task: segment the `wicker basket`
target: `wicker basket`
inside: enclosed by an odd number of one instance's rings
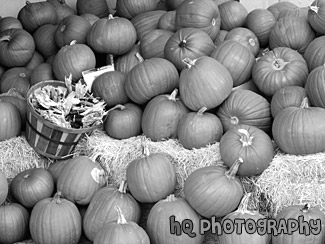
[[[50,80],[48,81],[44,81],[36,84],[30,88],[27,94],[27,109],[26,132],[26,138],[29,144],[33,147],[36,152],[46,157],[53,159],[60,159],[72,157],[73,155],[72,153],[74,148],[82,137],[90,133],[94,130],[100,127],[100,125],[88,128],[82,129],[67,128],[61,127],[45,119],[35,111],[30,101],[30,98],[35,90],[36,89],[47,85],[58,86],[64,86],[65,88],[65,83],[61,81]]]

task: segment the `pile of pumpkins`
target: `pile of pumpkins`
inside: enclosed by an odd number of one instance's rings
[[[309,7],[301,8],[288,1],[277,2],[266,9],[256,9],[248,12],[240,2],[231,0],[115,0],[77,0],[75,9],[60,0],[48,0],[36,2],[26,2],[16,17],[2,17],[0,21],[0,142],[20,135],[24,130],[26,119],[26,94],[31,86],[45,80],[63,80],[71,74],[73,82],[80,81],[83,71],[114,64],[114,70],[97,76],[92,83],[91,92],[106,101],[108,113],[102,126],[110,137],[121,140],[142,134],[154,141],[176,138],[187,150],[198,149],[219,141],[221,157],[225,167],[213,166],[198,169],[187,177],[184,187],[184,198],[174,196],[175,184],[175,171],[166,155],[152,155],[144,150],[144,156],[130,165],[126,180],[118,190],[106,185],[105,171],[95,160],[85,156],[57,162],[51,168],[61,165],[55,175],[48,169],[32,169],[19,175],[11,182],[10,191],[18,203],[3,204],[0,208],[1,217],[3,207],[12,206],[17,212],[7,217],[18,216],[20,235],[7,232],[0,236],[0,243],[12,243],[26,236],[27,229],[38,244],[52,239],[54,243],[77,243],[83,230],[90,241],[102,243],[116,235],[136,239],[143,243],[165,243],[203,243],[203,234],[193,238],[186,235],[171,235],[165,217],[175,215],[177,220],[189,218],[193,221],[214,216],[221,218],[234,213],[246,213],[244,189],[238,177],[258,176],[268,167],[274,156],[274,146],[288,154],[303,155],[325,151],[325,45],[325,0],[317,0]],[[139,203],[156,203],[148,217],[147,233],[138,229]],[[105,229],[96,235],[98,228],[104,225],[103,217],[118,219],[115,229],[127,225],[136,236],[129,237],[123,232]],[[21,183],[26,180],[46,188],[37,188],[36,192]],[[0,197],[7,198],[6,185],[1,184]],[[126,200],[125,204],[106,203],[117,199]],[[76,204],[87,207],[83,214],[76,208]],[[269,235],[265,240],[259,239],[255,243],[266,243],[270,241]],[[219,239],[223,243],[234,243],[229,240]]]

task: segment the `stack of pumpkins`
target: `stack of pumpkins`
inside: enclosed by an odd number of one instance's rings
[[[92,93],[105,100],[109,112],[103,126],[109,136],[116,139],[124,139],[143,134],[155,142],[170,138],[176,139],[187,149],[201,148],[220,141],[220,152],[224,167],[212,166],[199,169],[190,174],[184,185],[184,198],[173,196],[175,177],[175,172],[167,155],[151,155],[144,151],[143,157],[130,165],[126,180],[130,194],[122,183],[120,189],[105,187],[105,173],[95,160],[85,157],[60,162],[64,167],[55,177],[46,170],[36,169],[18,175],[11,185],[12,194],[20,205],[6,204],[0,207],[2,226],[3,222],[14,224],[13,216],[19,216],[19,230],[27,230],[28,226],[32,237],[39,244],[52,239],[54,243],[74,243],[79,241],[82,227],[88,238],[96,243],[102,243],[116,235],[121,235],[125,238],[136,238],[141,243],[148,243],[149,237],[152,243],[203,243],[203,237],[197,233],[194,239],[185,234],[179,236],[170,234],[166,216],[176,216],[178,221],[189,218],[193,221],[213,216],[222,217],[232,213],[240,206],[241,212],[245,212],[244,190],[238,176],[258,176],[267,168],[274,155],[273,139],[277,147],[285,153],[300,155],[325,151],[325,89],[324,85],[325,39],[325,0],[317,0],[308,8],[300,8],[288,1],[282,1],[264,9],[258,9],[248,12],[240,2],[231,0],[141,0],[133,1],[77,0],[76,10],[65,4],[64,0],[48,0],[37,2],[27,2],[20,10],[17,17],[3,17],[0,21],[0,141],[20,135],[26,121],[26,93],[32,85],[45,80],[62,80],[71,74],[74,82],[82,78],[83,71],[114,63],[115,70],[96,77],[92,85]],[[133,224],[139,220],[139,202],[156,203],[148,217],[148,229],[146,233]],[[97,236],[97,229],[105,222],[102,217],[118,219],[118,229],[127,226],[139,237],[128,237],[125,232],[104,230]],[[6,232],[0,235],[0,242],[11,243],[22,238],[14,239],[21,235]],[[30,179],[34,185],[47,185],[44,189],[37,188],[36,192],[21,183]],[[120,202],[115,210],[107,201],[128,198],[126,206]],[[82,226],[81,215],[74,204],[87,206]],[[7,206],[15,207],[20,213],[1,212]],[[7,196],[7,186],[1,184],[0,196]],[[270,237],[264,240],[259,239],[256,243],[267,243]],[[111,194],[104,199],[99,198]],[[226,240],[222,243],[232,243]]]

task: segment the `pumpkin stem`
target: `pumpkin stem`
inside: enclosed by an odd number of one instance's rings
[[[248,40],[248,41],[251,46],[255,46],[256,44],[255,40],[251,38]]]
[[[248,205],[251,194],[252,193],[248,193],[246,194],[245,194],[241,200],[240,204],[238,208],[237,212],[244,213],[248,212]]]
[[[113,54],[108,54],[109,58],[109,60],[108,65],[114,65],[114,58]]]
[[[178,93],[178,89],[176,87],[171,94],[171,95],[168,96],[168,99],[174,101],[176,101],[176,97]]]
[[[126,224],[128,223],[125,218],[120,208],[121,207],[115,206],[115,208],[118,213],[118,217],[117,224]]]
[[[150,153],[149,149],[145,140],[145,137],[142,137],[141,139],[142,153],[144,157],[148,157],[150,154]]]
[[[145,60],[144,59],[139,52],[136,52],[135,56],[136,56],[140,63],[141,63]]]
[[[103,183],[103,178],[105,181],[106,185],[108,185],[108,181],[109,171],[98,158],[99,158],[100,154],[100,152],[97,152],[92,155],[88,156],[90,160],[93,160],[91,161],[96,162],[101,166],[102,170],[100,170],[99,181],[100,179],[100,184]]]
[[[126,107],[120,104],[119,104],[117,105],[116,105],[108,110],[107,109],[107,113],[108,113],[116,109],[124,110],[125,108]]]
[[[0,38],[0,42],[4,41],[8,41],[8,43],[11,39],[12,38],[8,35],[6,35]]]
[[[169,194],[171,195],[168,195],[164,201],[171,202],[178,200],[177,199],[174,194]]]
[[[304,97],[300,106],[300,108],[306,109],[304,108],[309,108],[309,101],[307,97]]]
[[[301,211],[305,213],[308,212],[311,207],[309,203],[305,204],[301,209]]]
[[[191,68],[194,64],[195,66],[196,59],[194,60],[189,59],[191,58],[185,58],[181,61],[185,63],[187,68]]]
[[[241,143],[242,141],[243,147],[244,147],[252,145],[252,141],[254,137],[250,135],[248,131],[245,129],[238,129],[238,132],[242,134],[243,134],[240,139]]]
[[[312,5],[310,6],[309,7],[310,10],[316,12],[314,13],[318,14],[319,7],[317,5],[313,6]]]
[[[127,182],[124,180],[123,180],[120,185],[118,191],[122,193],[126,193],[127,186]]]
[[[212,20],[212,26],[215,26],[216,24],[216,19],[214,17]]]
[[[70,45],[75,45],[77,42],[77,40],[72,40],[70,43]]]
[[[186,47],[186,43],[187,43],[186,39],[183,39],[179,44],[180,49],[181,48],[185,48]]]
[[[275,59],[272,64],[274,69],[277,70],[282,70],[285,66],[286,65],[291,62],[286,62],[282,59]]]
[[[225,175],[230,179],[234,179],[234,178],[238,171],[239,166],[243,163],[243,160],[240,156],[232,165],[228,171],[226,171]]]
[[[25,174],[27,175],[24,175],[23,179],[25,179],[29,178],[29,174]]]
[[[109,14],[108,17],[108,19],[114,19],[114,16],[111,14]]]
[[[25,1],[26,5],[30,4],[30,1],[26,1],[26,3]]]
[[[52,201],[53,201],[57,204],[61,203],[61,195],[62,195],[61,191],[57,191],[54,195],[52,199]]]
[[[202,107],[197,113],[197,115],[202,115],[206,112],[207,108],[206,107]]]
[[[230,123],[234,125],[235,125],[239,124],[239,120],[238,117],[234,116],[233,116],[231,117],[230,118]]]

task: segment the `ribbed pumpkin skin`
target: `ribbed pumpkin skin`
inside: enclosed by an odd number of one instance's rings
[[[277,47],[288,47],[298,51],[299,53],[303,54],[305,51],[308,45],[316,36],[314,31],[305,19],[298,17],[285,16],[277,20],[269,36],[269,46],[272,50]]]
[[[325,36],[323,35],[320,36],[315,38],[307,47],[305,52],[303,56],[305,60],[307,63],[309,71],[310,72],[315,68],[324,64],[325,62],[325,48],[324,44],[325,40]]]
[[[8,29],[15,28],[23,28],[21,23],[16,17],[10,16],[5,16],[7,17],[3,17],[0,22],[0,32],[1,32]]]
[[[6,102],[0,102],[0,115],[1,113],[0,122],[0,141],[3,141],[17,136],[20,135],[21,125],[21,117],[18,108],[14,105],[10,103]]]
[[[50,3],[51,3],[55,10],[57,15],[57,23],[58,23],[63,19],[68,16],[77,14],[76,13],[76,12],[70,5],[66,4],[66,1],[64,0],[45,0]]]
[[[210,56],[218,61],[226,67],[231,75],[233,80],[233,87],[240,85],[245,82],[248,81],[251,76],[252,68],[255,63],[255,58],[251,51],[242,45],[238,42],[233,40],[227,40],[222,43],[213,50]]]
[[[25,65],[26,68],[32,71],[34,69],[45,61],[43,56],[37,51],[35,51],[32,57],[29,62]]]
[[[50,164],[48,168],[46,169],[49,171],[53,178],[56,187],[56,185],[57,181],[64,167],[69,161],[69,159],[64,159],[62,160],[57,160]]]
[[[267,9],[268,10],[273,14],[277,20],[280,13],[280,12],[285,11],[289,9],[292,9],[297,7],[297,5],[291,2],[287,1],[282,1],[284,2],[277,2],[269,6]]]
[[[6,67],[10,67],[25,66],[33,56],[35,49],[35,43],[32,35],[25,30],[20,28],[14,28],[12,29],[8,29],[0,33],[0,64]]]
[[[300,86],[290,86],[279,89],[272,97],[271,102],[271,112],[274,119],[278,113],[282,110],[287,107],[300,107],[301,104],[303,100],[307,95],[307,92],[305,88]]]
[[[294,50],[288,47],[278,47],[268,52],[257,61],[254,65],[252,69],[252,79],[259,89],[264,94],[269,97],[273,96],[275,92],[279,89],[283,87],[291,86],[295,85],[304,87],[308,76],[308,67],[306,62],[301,54]]]
[[[152,244],[166,243],[173,244],[202,244],[204,239],[204,235],[201,235],[199,229],[201,216],[193,210],[193,209],[185,199],[186,198],[177,198],[171,195],[165,199],[158,201],[151,209],[148,216],[147,221],[147,232],[150,238]],[[193,232],[197,234],[193,239],[186,234],[181,232],[181,235],[171,234],[169,226],[170,226],[170,217],[175,215],[175,221],[181,222],[186,219],[192,221],[193,227]]]
[[[168,11],[162,15],[159,19],[158,24],[158,29],[168,30],[169,31],[176,32],[177,30],[175,24],[175,22],[176,10],[170,10],[172,11]]]
[[[324,66],[319,66],[311,71],[308,76],[305,88],[308,96],[309,100],[313,106],[325,108],[325,98],[324,100],[325,92],[325,83],[324,85],[325,77],[325,66],[323,65]]]
[[[194,210],[195,210],[202,216],[208,218],[213,216],[222,217],[235,210],[238,206],[243,195],[243,187],[239,179],[235,176],[230,177],[226,175],[228,169],[222,165],[214,166],[208,166],[197,169],[190,174],[185,181],[183,189],[185,197]]]
[[[254,32],[258,39],[260,44],[261,45],[259,46],[264,48],[268,46],[269,40],[269,35],[272,29],[276,22],[276,19],[272,13],[272,12],[266,9],[255,9],[251,11],[247,14],[246,20],[246,24],[247,28]]]
[[[201,148],[214,143],[219,142],[223,134],[223,127],[221,122],[219,118],[214,114],[206,112],[199,110],[199,112],[190,112],[183,116],[180,120],[177,128],[177,132],[178,138],[180,142],[184,147],[188,149],[197,148]]]
[[[136,29],[128,19],[121,17],[114,17],[110,15],[108,18],[103,18],[96,21],[91,27],[87,34],[87,43],[95,52],[102,53],[107,53],[115,55],[121,55],[131,50],[136,41],[137,36]]]
[[[275,118],[272,125],[272,133],[275,142],[282,151],[289,154],[297,155],[312,154],[324,151],[325,149],[325,126],[323,122],[325,118],[325,109],[318,107],[288,107],[279,112]]]
[[[237,175],[242,176],[254,176],[259,175],[268,167],[272,160],[274,156],[274,151],[273,144],[270,137],[262,130],[254,126],[244,125],[238,125],[237,127],[229,130],[223,135],[220,141],[219,148],[220,146],[220,154],[223,162],[230,168],[233,164],[239,157],[243,159],[243,163],[239,167]]]
[[[47,58],[57,53],[59,49],[55,41],[55,33],[57,29],[57,25],[49,24],[45,24],[36,29],[34,33],[33,32],[33,37],[35,42],[36,50],[46,58]]]
[[[132,68],[127,74],[127,77],[125,83],[125,88],[127,96],[134,102],[138,104],[143,104],[147,102],[152,98],[158,95],[163,94],[170,93],[178,86],[179,78],[179,74],[175,66],[169,61],[165,59],[161,58],[151,58],[145,60]]]
[[[192,28],[183,28],[175,32],[167,41],[164,48],[164,52],[165,58],[172,62],[178,70],[181,70],[187,66],[183,61],[184,58],[189,58],[193,60],[202,56],[209,56],[214,49],[214,44],[212,40],[207,33],[202,30],[196,28]]]
[[[85,0],[77,0],[76,5],[77,14],[80,15],[87,13],[90,13],[95,15],[99,17],[100,18],[104,18],[108,16],[109,12],[108,6],[105,0],[91,0],[93,1]]]
[[[310,5],[312,7],[316,7],[317,9],[317,11],[313,10],[310,8],[308,9],[307,18],[308,22],[313,29],[318,33],[321,34],[325,34],[324,26],[325,24],[325,2],[323,1],[314,0]]]
[[[105,184],[104,172],[100,165],[88,157],[86,156],[77,156],[70,159],[63,169],[62,172],[57,181],[57,190],[61,192],[63,197],[71,201],[81,205],[85,205],[89,203],[96,191],[100,189]]]
[[[218,7],[210,0],[184,0],[176,9],[175,24],[177,29],[185,28],[190,27],[194,28],[198,28],[206,32],[211,38],[213,40],[215,39],[220,29],[221,21],[220,13]]]
[[[140,53],[140,44],[138,43],[136,43],[132,48],[131,50],[124,54],[117,57],[114,63],[114,67],[116,71],[120,71],[126,73],[128,73],[135,65],[140,63],[141,61],[136,55],[136,53]]]
[[[225,101],[218,109],[216,114],[222,122],[223,126],[225,132],[232,128],[236,127],[237,125],[242,124],[252,125],[257,127],[267,132],[271,129],[272,122],[272,118],[270,108],[270,103],[262,96],[252,91],[248,90],[234,90]]]
[[[166,197],[170,194],[174,192],[176,184],[176,176],[175,169],[168,155],[161,153],[154,153],[135,159],[129,163],[126,172],[126,178],[128,183],[128,187],[133,197],[138,201],[142,203],[151,203],[156,202]]]
[[[95,237],[97,232],[106,224],[110,222],[116,222],[118,218],[118,214],[114,207],[119,207],[123,213],[124,217],[128,221],[138,222],[140,218],[140,205],[130,194],[125,192],[125,190],[116,188],[114,187],[109,186],[99,189],[92,199],[88,206],[83,219],[83,229],[87,238],[91,241],[93,241]]]
[[[290,219],[298,220],[299,216],[303,216],[303,220],[309,223],[312,221],[316,224],[316,220],[320,221],[321,225],[321,232],[316,235],[311,231],[309,235],[304,234],[300,234],[298,230],[289,235],[287,234],[280,233],[276,236],[272,234],[272,244],[302,244],[309,243],[320,244],[324,243],[325,239],[325,224],[324,226],[325,217],[324,213],[317,208],[310,208],[307,210],[301,210],[305,207],[302,205],[291,205],[282,209],[277,215],[275,219],[278,223],[281,219],[287,221]]]
[[[172,95],[163,94],[155,97],[145,106],[142,117],[141,127],[144,134],[149,138],[154,141],[160,141],[166,139],[173,138],[177,138],[177,129],[180,119],[190,111],[184,104],[180,98],[176,98]]]
[[[298,8],[294,8],[281,11],[278,17],[279,18],[281,18],[287,16],[293,17],[297,17],[304,18],[308,23],[308,11],[309,7],[296,7]]]
[[[7,179],[5,175],[1,170],[0,172],[0,205],[5,202],[6,199],[8,195],[8,191],[9,191]]]
[[[221,24],[220,29],[228,31],[234,28],[244,26],[248,12],[244,5],[240,2],[234,1],[228,1],[223,3],[218,6],[221,20]]]
[[[9,90],[13,88],[18,92],[24,97],[26,96],[27,92],[30,87],[30,83],[29,81],[31,73],[32,72],[28,69],[24,67],[12,67],[14,68],[7,69],[3,75],[2,76],[0,82],[0,91],[1,93],[5,93],[9,91]]]
[[[82,225],[81,216],[78,209],[75,204],[68,200],[63,198],[55,199],[59,196],[55,195],[53,198],[46,198],[38,202],[34,207],[31,212],[29,225],[31,237],[36,243],[53,244],[65,244],[78,243],[81,236],[82,229]]]
[[[219,62],[211,57],[205,56],[200,57],[200,58],[193,60],[192,64],[182,70],[180,74],[179,83],[179,89],[182,100],[187,107],[193,111],[197,111],[203,107],[205,107],[209,110],[218,106],[228,97],[231,92],[233,85],[233,81],[231,76],[228,70]]]
[[[106,119],[104,123],[104,128],[108,135],[113,138],[118,139],[126,139],[131,137],[140,135],[142,131],[141,126],[142,112],[141,108],[137,105],[132,103],[126,103],[111,111],[107,114]]]
[[[131,19],[136,16],[142,13],[155,10],[156,8],[157,2],[154,0],[139,0],[135,1],[129,0],[117,0],[116,3],[116,11],[118,16],[124,17],[128,19]]]
[[[55,80],[55,78],[53,72],[52,65],[51,65],[47,63],[42,63],[32,70],[30,77],[30,84],[31,86],[36,84],[42,81],[51,80]]]
[[[26,208],[24,208],[21,204],[15,203],[5,204],[0,206],[0,243],[7,244],[18,242],[25,240],[28,234],[29,224],[30,215]]]

